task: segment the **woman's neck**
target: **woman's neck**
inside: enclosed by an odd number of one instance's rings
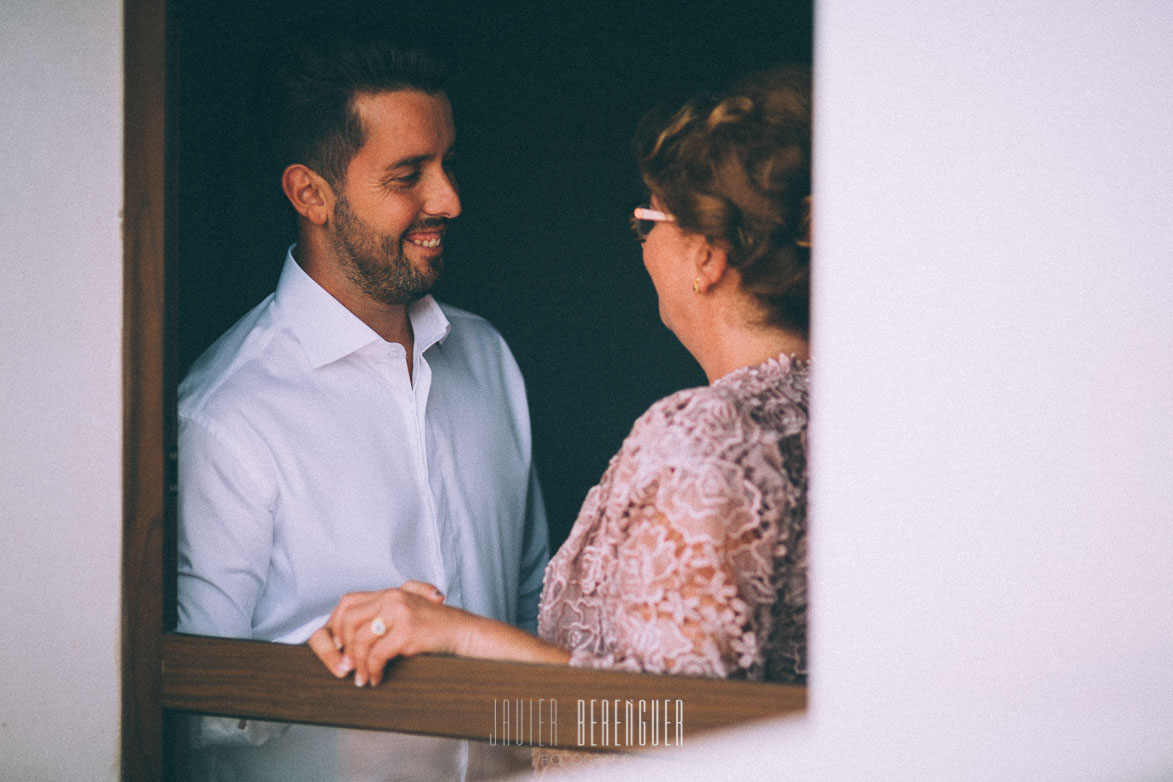
[[[804,360],[809,359],[809,347],[808,340],[795,331],[772,327],[726,324],[716,324],[712,329],[708,330],[696,346],[686,345],[701,366],[710,383],[741,367],[755,366],[782,354]]]

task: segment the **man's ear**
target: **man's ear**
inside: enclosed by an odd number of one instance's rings
[[[325,179],[303,164],[292,164],[285,169],[282,176],[282,186],[284,193],[299,215],[315,225],[324,225],[333,212],[334,194],[332,189]]]

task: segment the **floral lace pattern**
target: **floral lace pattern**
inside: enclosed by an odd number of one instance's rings
[[[806,362],[782,357],[731,372],[709,386],[681,391],[656,403],[637,421],[599,483],[589,493],[567,541],[548,564],[538,625],[541,638],[571,650],[571,666],[803,683],[806,673],[806,440],[809,372]]]

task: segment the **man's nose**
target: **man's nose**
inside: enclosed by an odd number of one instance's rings
[[[425,211],[430,215],[454,218],[461,213],[461,205],[457,185],[451,174],[446,171],[441,171],[433,180],[425,207]]]

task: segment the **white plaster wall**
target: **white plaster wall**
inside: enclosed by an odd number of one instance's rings
[[[1173,776],[1173,415],[1173,54],[1173,8],[1162,0],[972,3],[901,0],[827,1],[818,8],[818,163],[817,396],[814,423],[812,709],[806,717],[695,742],[658,768],[609,769],[605,778],[1143,779]],[[114,0],[45,3],[11,0],[0,5],[0,271],[0,688],[0,778],[23,780],[117,779],[120,481],[121,157],[121,6]]]
[[[588,776],[613,782],[622,779],[1173,779],[1173,6],[1164,0],[1105,3],[1080,0],[965,2],[930,0],[826,0],[817,7],[817,153],[812,538],[811,710],[806,717],[698,742],[676,758]]]
[[[121,350],[122,56],[121,3],[116,0],[4,0],[0,10],[0,779],[24,782],[34,780],[114,780],[118,779],[121,490]]]

